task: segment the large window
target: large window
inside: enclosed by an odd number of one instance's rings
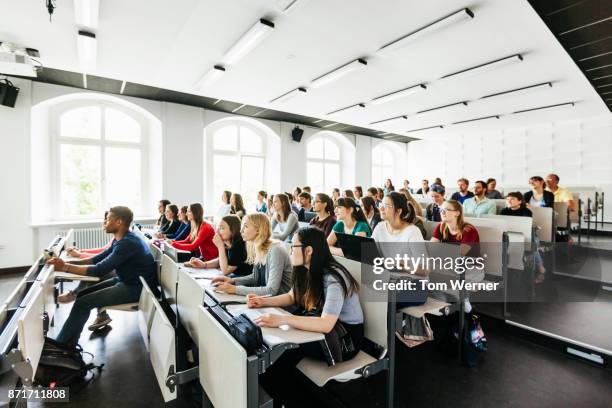
[[[394,168],[394,154],[388,147],[379,145],[372,150],[372,185],[377,186],[382,186],[387,178],[393,178]]]
[[[257,192],[265,187],[264,179],[265,163],[265,148],[263,138],[250,125],[233,123],[219,128],[214,131],[212,140],[213,158],[213,181],[215,202],[220,199],[221,195],[224,190],[241,193],[247,209],[252,210],[256,204]]]
[[[142,124],[138,117],[122,107],[104,103],[95,103],[88,105],[65,106],[57,114],[54,129],[55,180],[59,183],[54,190],[54,202],[56,218],[64,219],[77,218],[89,218],[100,215],[104,210],[114,205],[127,205],[137,214],[142,213],[143,189],[142,179],[146,147]]]
[[[341,159],[340,146],[334,141],[321,135],[313,138],[307,143],[307,183],[312,189],[313,193],[326,192],[324,193],[331,194],[333,188],[341,188]]]

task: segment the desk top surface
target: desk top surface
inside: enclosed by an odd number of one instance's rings
[[[268,346],[273,346],[284,343],[290,343],[301,344],[323,340],[325,336],[321,333],[312,332],[296,329],[289,326],[288,330],[284,330],[279,328],[272,328],[262,327],[262,333],[264,341]],[[227,310],[235,316],[243,313],[252,320],[258,316],[265,313],[290,315],[290,313],[278,307],[269,307],[258,309],[249,309],[245,303],[238,305],[228,305]]]

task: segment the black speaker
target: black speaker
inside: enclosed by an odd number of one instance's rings
[[[300,142],[302,138],[304,130],[296,126],[292,131],[292,139],[297,142]]]
[[[16,101],[19,90],[19,88],[15,87],[11,82],[5,79],[6,80],[0,81],[0,105],[11,107],[11,108],[15,106]]]

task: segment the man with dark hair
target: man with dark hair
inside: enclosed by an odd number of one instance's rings
[[[62,343],[73,346],[77,344],[82,330],[89,317],[91,309],[114,305],[138,302],[143,285],[140,280],[141,275],[153,291],[157,290],[154,260],[147,243],[138,236],[129,230],[133,217],[133,213],[128,207],[118,206],[110,209],[105,224],[105,231],[115,236],[109,249],[93,257],[67,263],[56,256],[47,262],[54,267],[55,271],[63,271],[79,275],[96,276],[103,276],[115,269],[117,276],[89,287],[79,292],[70,314],[56,340]],[[108,323],[100,322],[98,327],[102,327]]]
[[[452,194],[451,199],[459,202],[462,204],[468,199],[474,197],[474,193],[468,190],[469,186],[469,181],[465,178],[461,178],[457,180],[457,184],[459,189],[460,190]],[[485,188],[486,191],[486,185]]]
[[[492,178],[488,178],[486,182],[487,184],[487,190],[486,197],[490,199],[503,199],[503,197],[501,193],[497,190],[496,189],[496,179]]]
[[[427,179],[423,179],[422,182],[422,187],[417,190],[416,194],[421,194],[419,195],[426,196],[429,192],[430,188],[429,186],[429,182]]]
[[[483,214],[496,214],[496,207],[495,203],[486,197],[487,187],[486,183],[480,180],[475,182],[474,189],[474,193],[472,197],[464,200],[463,204],[464,214],[467,216],[475,216],[477,217]]]
[[[301,192],[298,196],[300,207],[298,213],[298,221],[302,222],[306,222],[305,216],[305,212],[313,212],[312,199],[311,195],[307,192]]]
[[[158,206],[158,210],[160,214],[160,216],[157,221],[156,224],[159,228],[162,228],[166,226],[169,222],[166,218],[164,214],[165,212],[166,206],[171,204],[170,200],[165,199],[161,199],[163,200],[160,200]]]

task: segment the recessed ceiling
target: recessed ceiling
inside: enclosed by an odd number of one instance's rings
[[[192,94],[370,129],[418,138],[450,129],[465,131],[519,127],[541,122],[609,114],[606,105],[527,0],[500,1],[496,0],[427,2],[412,0],[301,0],[302,6],[287,15],[279,11],[280,0],[237,0],[233,1],[187,0],[169,2],[158,0],[104,0],[100,4],[97,38],[97,66],[89,74],[188,94]],[[42,2],[0,0],[0,41],[14,42],[39,50],[44,66],[73,72],[78,65],[77,32],[72,1],[60,1],[51,22]],[[197,92],[195,85],[204,74],[222,61],[224,53],[261,17],[274,22],[275,28],[260,44],[207,88]],[[405,46],[383,56],[376,52],[383,46],[464,8],[471,10],[474,18],[463,18],[419,37]],[[361,57],[368,61],[366,65],[332,82],[316,88],[309,86],[312,80]],[[514,55],[523,57],[487,71],[440,80],[451,74]],[[370,104],[371,99],[424,83],[428,89],[382,104]],[[551,87],[524,94],[511,94],[479,100],[484,96],[549,82]],[[270,103],[274,98],[299,87],[308,88],[306,94],[278,103]],[[575,101],[574,106],[515,114],[510,113]],[[365,108],[349,109],[328,118],[328,113],[362,103]],[[404,115],[406,119],[375,123],[381,120]],[[445,109],[428,110],[456,103]]]

